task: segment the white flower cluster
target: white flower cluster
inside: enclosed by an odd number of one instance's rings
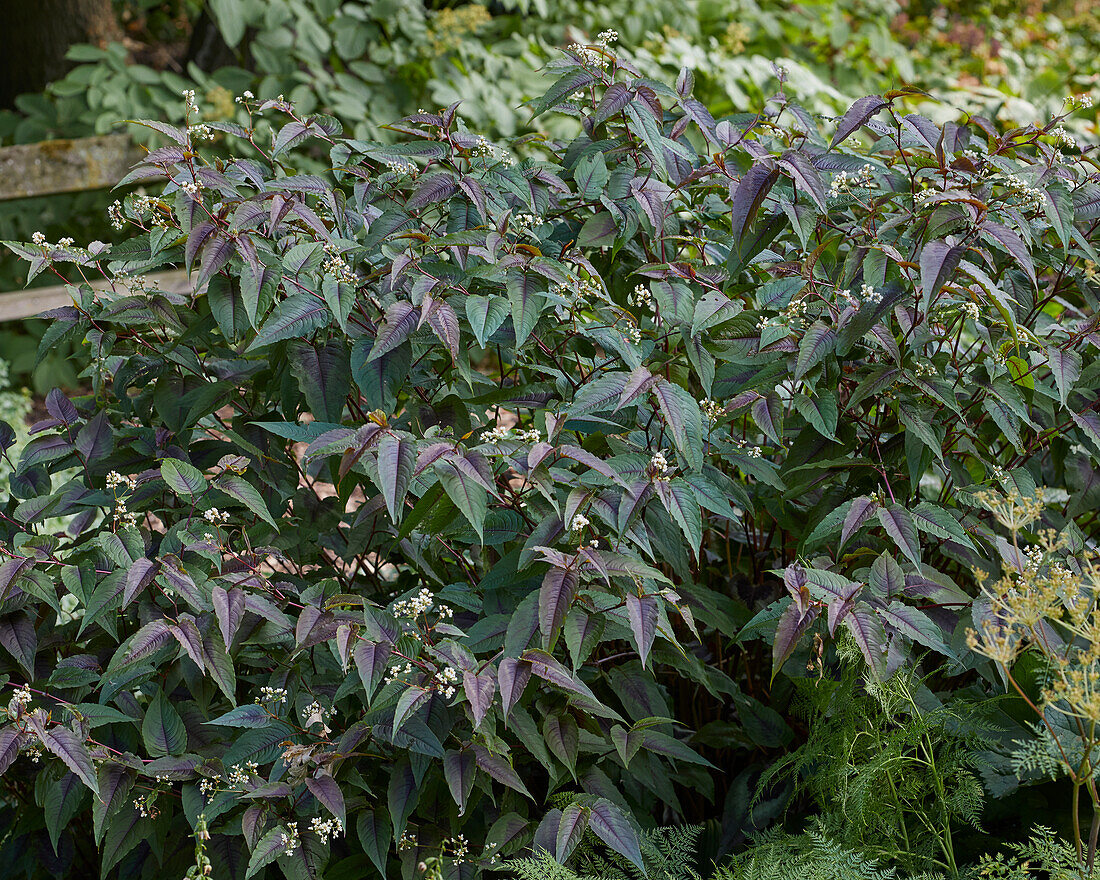
[[[485,859],[490,866],[498,864],[499,860],[499,856],[495,851],[498,847],[497,842],[487,842],[481,859]]]
[[[1093,97],[1089,94],[1069,95],[1065,100],[1066,105],[1072,110],[1077,109],[1085,109],[1093,107]]]
[[[398,851],[402,851],[414,848],[417,846],[417,841],[415,837],[410,834],[408,830],[405,830],[401,835],[397,842],[397,847]]]
[[[343,835],[344,831],[343,824],[339,818],[323,819],[320,817],[313,817],[310,823],[311,830],[319,836],[322,845],[328,845],[331,839]]]
[[[124,499],[116,494],[113,515],[114,522],[121,527],[132,526],[136,523],[137,515],[129,510]],[[114,489],[121,486],[125,486],[127,491],[132,491],[137,485],[136,477],[122,475],[115,471],[110,471],[106,478],[106,484],[108,488]]]
[[[327,257],[321,268],[324,275],[333,277],[340,283],[351,285],[357,284],[358,279],[353,269],[343,258],[339,253],[337,246],[331,243],[324,243],[323,249]]]
[[[214,139],[214,132],[209,126],[204,123],[199,123],[188,127],[188,133],[191,139],[201,141],[205,140],[209,141]]]
[[[830,197],[837,197],[855,188],[868,188],[873,181],[873,167],[869,164],[865,164],[859,171],[851,172],[840,171],[832,179],[829,192]]]
[[[962,305],[962,310],[969,319],[973,321],[977,321],[980,315],[979,306],[973,302],[967,302]]]
[[[496,159],[500,161],[507,167],[513,166],[517,163],[515,159],[508,150],[498,147],[491,142],[483,135],[478,135],[477,142],[475,146],[471,149],[471,157],[481,157],[489,159]]]
[[[43,756],[41,745],[37,742],[36,742],[27,748],[25,754],[34,764],[38,764]]]
[[[1053,129],[1049,133],[1058,143],[1067,148],[1073,150],[1077,149],[1078,145],[1075,137],[1068,132],[1063,125],[1060,124]]]
[[[863,283],[861,286],[858,296],[850,293],[846,294],[848,301],[852,306],[857,308],[865,303],[874,304],[881,302],[882,298],[881,293],[877,292],[873,286]]]
[[[199,786],[200,793],[205,800],[209,800],[218,790],[218,786],[213,780],[204,778],[200,781]]]
[[[196,109],[196,95],[194,90],[184,90],[182,94],[188,113]]]
[[[650,290],[644,284],[637,284],[633,291],[628,297],[628,304],[640,308],[644,308],[654,312],[655,310],[653,299]]]
[[[324,709],[319,702],[314,701],[300,711],[304,722],[308,725],[312,725],[312,723],[323,723],[324,719],[331,717],[331,710]]]
[[[579,532],[581,531],[590,525],[590,520],[585,516],[583,514],[577,513],[572,518],[570,522],[570,532]]]
[[[243,765],[239,764],[234,765],[229,768],[227,779],[230,786],[235,789],[243,789],[252,782],[252,776],[256,774],[259,768],[258,762],[252,761],[246,761]]]
[[[185,192],[193,198],[199,198],[203,188],[201,182],[197,180],[185,181],[179,184],[179,189]]]
[[[443,847],[450,850],[451,857],[456,865],[462,865],[465,861],[468,854],[468,843],[464,835],[458,834],[455,837],[443,840]]]
[[[245,90],[242,95],[235,98],[235,102],[242,105],[245,101],[250,100],[254,98],[254,94],[249,90]]]
[[[168,784],[172,783],[170,777],[166,774],[155,774],[155,780],[159,783]]]
[[[448,699],[452,698],[456,692],[456,688],[458,681],[458,676],[457,671],[453,668],[448,666],[435,675],[435,680],[441,694]]]
[[[287,693],[286,689],[279,687],[262,686],[260,696],[256,698],[255,702],[261,704],[265,703],[284,704],[287,702]]]
[[[666,482],[670,479],[672,469],[663,451],[657,451],[652,455],[650,463],[651,479],[657,482]]]
[[[385,163],[388,170],[398,176],[415,175],[418,170],[418,166],[411,161],[387,160]]]
[[[1032,187],[1025,181],[1017,175],[1006,175],[1004,182],[1008,188],[1019,195],[1026,209],[1037,211],[1042,210],[1045,197],[1042,190]]]
[[[734,442],[735,447],[746,454],[751,458],[762,458],[762,450],[757,446],[748,443],[741,439],[736,439]]]
[[[15,690],[8,704],[7,711],[9,718],[19,717],[23,714],[32,699],[32,694],[28,686],[25,685]]]
[[[920,377],[928,377],[935,374],[935,369],[930,363],[923,361],[918,361],[914,367],[914,374]]]
[[[32,234],[32,241],[35,245],[44,247],[48,244],[45,236],[41,231],[37,231]]]
[[[140,816],[144,818],[156,818],[159,814],[159,810],[155,805],[152,794],[136,797],[133,803]]]
[[[518,233],[524,233],[529,231],[543,222],[541,218],[531,213],[520,213],[514,215],[511,219],[511,227]]]
[[[711,422],[717,422],[724,413],[725,410],[723,405],[717,401],[705,397],[700,403],[700,409],[705,417]]]
[[[288,823],[289,836],[284,835],[282,839],[282,844],[284,848],[284,852],[286,856],[292,856],[294,852],[300,845],[299,833],[297,823]]]
[[[212,524],[223,524],[228,522],[231,514],[227,511],[220,511],[217,507],[212,507],[203,513],[203,519]]]
[[[422,588],[417,595],[409,599],[396,602],[393,608],[394,617],[416,617],[431,610],[434,604],[434,594],[426,588]]]
[[[495,444],[505,440],[514,439],[521,442],[538,443],[541,439],[541,433],[537,428],[521,429],[515,429],[506,426],[498,425],[486,433],[483,438],[488,443]]]
[[[119,230],[123,229],[126,221],[124,216],[121,202],[116,199],[108,209],[108,217],[112,226],[115,230]]]
[[[583,66],[592,70],[601,70],[607,68],[609,64],[609,59],[599,49],[582,45],[577,43],[572,43],[567,50],[577,58]]]
[[[123,475],[116,471],[111,470],[107,475],[105,480],[107,488],[115,488],[121,486],[126,486],[129,491],[135,490],[137,483],[136,477]]]
[[[641,329],[635,326],[628,326],[623,332],[625,337],[626,337],[634,344],[640,344],[642,340],[642,333]]]
[[[384,679],[384,684],[388,684],[394,681],[400,680],[401,675],[411,675],[414,670],[412,662],[406,662],[403,667],[399,663],[392,667]]]

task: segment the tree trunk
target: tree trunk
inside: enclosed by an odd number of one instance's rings
[[[48,83],[63,76],[71,66],[64,56],[72,44],[85,42],[103,46],[122,37],[110,0],[0,0],[0,108],[12,108],[18,94],[41,91]]]

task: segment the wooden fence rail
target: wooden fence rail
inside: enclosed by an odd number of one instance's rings
[[[56,194],[99,190],[114,186],[145,153],[124,134],[113,134],[79,139],[63,139],[0,148],[0,202]],[[71,302],[65,284],[0,293],[0,322],[22,319]],[[180,286],[179,277],[164,282]],[[176,277],[182,273],[162,273]]]

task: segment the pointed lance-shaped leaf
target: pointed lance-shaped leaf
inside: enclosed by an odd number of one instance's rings
[[[463,685],[474,719],[474,729],[479,727],[491,705],[496,692],[496,679],[489,670],[476,674],[470,671],[463,671]]]
[[[926,243],[921,251],[920,258],[921,283],[923,290],[923,310],[927,312],[934,298],[953,275],[967,249],[960,245],[949,245],[946,241],[934,240]]]
[[[651,650],[656,632],[658,612],[658,602],[655,596],[649,595],[640,596],[629,591],[626,596],[626,607],[635,644],[638,650],[643,667],[647,665],[648,657]]]
[[[476,775],[476,761],[474,753],[469,749],[449,750],[445,753],[443,760],[444,775],[451,794],[459,809],[459,816],[464,815],[468,798],[472,791]]]
[[[596,835],[613,850],[627,859],[645,876],[646,870],[642,858],[639,839],[635,830],[619,807],[606,798],[599,798],[591,805],[589,826]]]
[[[877,510],[878,519],[890,537],[899,548],[914,563],[919,573],[921,569],[920,550],[917,529],[912,517],[904,507],[898,504],[891,504]]]
[[[555,640],[568,611],[575,597],[578,584],[578,574],[572,563],[567,567],[551,567],[544,577],[539,594],[539,623],[542,634],[542,643],[545,648],[549,648]]]
[[[556,836],[555,858],[561,865],[565,863],[582,839],[589,822],[589,809],[583,805],[574,803],[563,809]]]
[[[380,436],[378,443],[377,459],[380,487],[392,521],[396,524],[400,522],[404,502],[413,474],[413,469],[416,463],[416,443],[410,436],[390,432],[386,432]]]
[[[76,774],[95,795],[99,795],[98,780],[89,750],[82,739],[77,736],[73,731],[61,726],[53,726],[40,732],[41,741],[48,751],[60,758],[72,772]]]
[[[776,675],[793,652],[799,640],[816,618],[818,614],[817,608],[809,608],[804,614],[799,608],[797,604],[791,603],[780,617],[777,626],[773,646],[773,658],[771,678],[773,682]]]
[[[305,781],[307,788],[330,813],[344,823],[346,819],[345,806],[345,800],[339,785],[331,775],[323,774],[315,777],[307,777]]]
[[[500,662],[498,670],[498,681],[502,699],[503,713],[505,721],[514,705],[518,702],[532,675],[532,665],[528,661],[513,657],[505,657]]]
[[[830,149],[836,146],[865,124],[874,115],[887,106],[887,102],[877,95],[869,95],[856,100],[852,106],[845,112],[830,143]]]

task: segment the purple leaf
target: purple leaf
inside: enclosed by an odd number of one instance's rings
[[[626,605],[632,634],[644,668],[647,664],[647,660],[655,638],[658,613],[658,606],[657,599],[650,595],[639,596],[629,592],[626,596]]]
[[[461,750],[448,750],[445,754],[443,759],[444,775],[451,794],[459,808],[459,816],[464,815],[467,801],[472,790],[476,774],[476,760],[473,752],[468,749]]]
[[[572,567],[565,568],[553,567],[545,574],[539,593],[539,623],[542,633],[542,642],[544,647],[548,648],[552,645],[574,599],[578,583],[578,577],[576,569]]]
[[[463,671],[463,683],[465,692],[470,705],[474,720],[474,729],[478,728],[491,705],[496,692],[497,681],[489,671],[477,674],[470,671]]]
[[[535,801],[534,799],[510,763],[502,756],[492,753],[483,745],[475,743],[473,747],[476,759],[477,766],[497,781]]]
[[[343,823],[345,822],[345,803],[343,794],[338,784],[331,775],[322,775],[315,777],[307,777],[305,781],[307,787],[314,796],[337,818]]]
[[[810,608],[804,615],[800,610],[797,604],[791,603],[778,620],[773,647],[773,661],[771,677],[773,681],[776,675],[793,652],[799,640],[816,618],[818,614],[817,608]]]
[[[900,505],[892,504],[887,507],[880,507],[877,511],[878,519],[892,540],[915,565],[919,574],[921,569],[920,556],[920,550],[916,525],[908,511]]]
[[[957,245],[953,246],[944,241],[934,240],[926,243],[922,249],[919,259],[923,292],[923,309],[927,311],[933,299],[950,279],[966,251],[965,247]]]
[[[213,588],[212,595],[212,603],[217,616],[223,639],[226,645],[231,645],[235,634],[239,627],[245,611],[245,601],[244,592],[239,588],[235,587],[227,591],[219,585]]]
[[[865,605],[856,605],[844,619],[844,623],[851,633],[876,678],[881,676],[884,666],[884,651],[886,644],[886,635],[881,620]]]
[[[613,850],[626,858],[645,875],[645,868],[641,854],[639,841],[636,832],[620,809],[605,798],[600,798],[592,804],[589,827],[599,838]]]
[[[855,498],[844,520],[841,536],[840,546],[843,547],[847,542],[875,512],[878,504],[866,497]]]
[[[75,773],[98,797],[99,793],[98,781],[90,754],[83,740],[66,727],[56,726],[45,730],[39,735],[43,745],[53,754],[60,758],[73,773]]]
[[[127,573],[122,604],[123,609],[153,581],[159,570],[159,562],[143,557],[135,561]]]
[[[584,806],[574,803],[565,808],[562,812],[556,835],[555,858],[559,863],[564,864],[583,837],[589,822],[589,810]]]
[[[532,666],[529,662],[512,657],[506,657],[501,660],[498,670],[498,681],[502,699],[503,713],[505,720],[513,707],[519,700],[532,674]]]
[[[877,95],[870,95],[858,99],[843,116],[830,143],[831,150],[857,130],[868,120],[882,109],[887,106],[887,102]]]

